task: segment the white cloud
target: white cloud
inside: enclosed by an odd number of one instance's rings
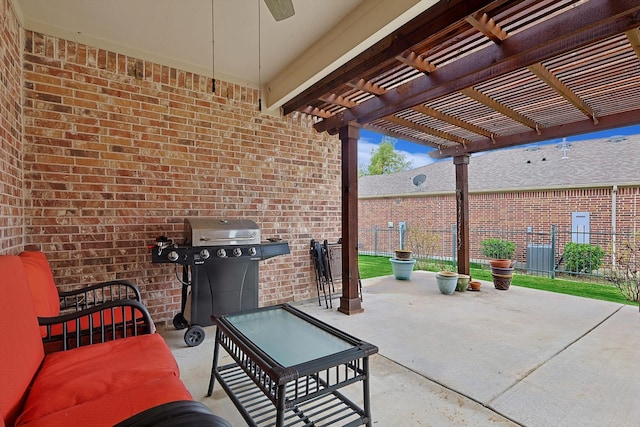
[[[378,143],[375,143],[366,138],[361,138],[358,142],[358,162],[359,168],[369,164],[371,159],[372,153],[376,151],[378,147]],[[412,163],[411,169],[420,167],[434,162],[434,159],[425,152],[423,153],[417,152],[413,153],[401,150],[396,150]]]
[[[371,159],[372,153],[377,150],[378,144],[373,142],[365,138],[360,138],[358,142],[358,167],[361,168],[364,166],[369,164]]]
[[[426,153],[412,153],[404,151],[397,151],[404,155],[407,160],[412,162],[412,169],[427,165],[436,161]]]

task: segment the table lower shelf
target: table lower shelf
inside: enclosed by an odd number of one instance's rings
[[[369,421],[362,410],[340,392],[332,391],[297,404],[284,413],[284,426],[311,426],[315,427],[334,426],[353,427],[363,425]],[[258,427],[275,426],[277,414],[275,406],[238,364],[234,363],[217,368],[216,373],[216,378],[239,410],[249,425]],[[309,377],[305,377],[304,382],[309,381]],[[291,387],[296,384],[292,382]]]

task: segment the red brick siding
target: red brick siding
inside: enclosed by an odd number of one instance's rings
[[[22,249],[24,235],[23,185],[22,142],[22,134],[21,57],[22,33],[15,15],[8,0],[0,0],[0,173],[2,177],[0,183],[0,253],[14,253]]]
[[[340,229],[340,143],[337,138],[314,132],[311,120],[301,116],[278,118],[259,113],[257,90],[217,80],[216,93],[212,93],[210,78],[36,33],[26,32],[24,75],[25,99],[25,161],[27,242],[45,251],[50,257],[58,283],[64,288],[95,281],[122,278],[137,282],[156,322],[169,320],[179,308],[180,288],[172,267],[151,264],[148,247],[160,233],[181,242],[183,217],[198,216],[241,217],[256,220],[265,238],[276,235],[290,242],[292,254],[261,262],[260,304],[264,305],[309,298],[315,290],[308,250],[309,240]]]
[[[572,212],[590,212],[590,232],[612,233],[612,187],[606,188],[564,189],[515,192],[489,193],[472,193],[469,198],[470,214],[470,229],[473,235],[473,230],[509,230],[523,232],[530,226],[534,232],[551,232],[551,226],[556,225],[558,232],[571,230]],[[359,227],[363,230],[375,227],[386,228],[388,222],[393,222],[396,228],[399,221],[405,221],[408,229],[437,230],[451,231],[455,221],[455,198],[453,193],[446,195],[432,195],[359,199]],[[617,192],[616,211],[616,233],[637,231],[637,206],[640,202],[640,187],[619,187]],[[517,242],[517,259],[522,261],[526,259],[526,241]],[[372,244],[369,233],[360,232],[360,239],[365,249],[370,250]],[[479,242],[471,241],[471,258],[481,258]],[[443,256],[451,256],[452,251],[449,239],[444,239],[444,246],[441,250]]]

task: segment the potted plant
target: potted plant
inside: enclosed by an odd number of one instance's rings
[[[469,290],[474,291],[479,291],[481,286],[481,282],[477,280],[471,280],[469,283]]]
[[[411,251],[405,250],[395,250],[396,256],[397,257],[388,259],[391,263],[394,276],[397,280],[410,280],[411,274],[413,270],[416,260],[411,258]]]
[[[441,271],[436,274],[436,281],[439,289],[442,294],[449,295],[453,294],[455,292],[458,280],[458,273],[450,271]]]
[[[412,251],[408,250],[401,249],[397,249],[396,251],[395,249],[395,259],[404,260],[409,260],[411,259]]]
[[[481,242],[482,248],[482,252],[485,257],[490,258],[489,264],[490,262],[491,267],[510,268],[512,264],[512,258],[515,251],[515,243],[508,241],[494,238],[490,238]]]
[[[467,290],[471,278],[469,275],[463,274],[458,274],[457,284],[456,287],[456,291],[462,292]]]

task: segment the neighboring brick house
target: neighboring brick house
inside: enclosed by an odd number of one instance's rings
[[[152,264],[148,247],[160,233],[181,242],[183,218],[191,216],[242,217],[257,221],[264,237],[278,236],[290,242],[291,254],[260,262],[261,305],[312,298],[315,287],[309,253],[309,239],[341,234],[340,143],[337,137],[312,130],[313,120],[299,114],[281,118],[259,113],[257,89],[218,81],[214,94],[208,77],[22,29],[7,0],[0,0],[0,189],[0,253],[17,253],[25,248],[37,248],[47,252],[59,287],[66,288],[105,279],[130,279],[138,285],[156,323],[170,320],[180,307],[180,286],[172,266]]]
[[[568,150],[562,150],[562,144],[548,144],[533,148],[520,147],[495,151],[472,157],[469,164],[469,206],[470,230],[509,230],[523,232],[529,227],[535,232],[549,232],[552,224],[563,230],[571,229],[573,212],[589,212],[590,232],[612,233],[614,224],[617,233],[638,231],[637,211],[640,200],[640,135],[589,140],[569,143]],[[359,222],[363,249],[368,250],[371,243],[362,231],[373,227],[386,228],[391,221],[397,227],[399,221],[404,221],[408,229],[437,230],[451,230],[456,221],[455,180],[455,168],[451,159],[390,175],[366,176],[359,179]],[[426,175],[426,181],[419,188],[413,184],[412,178],[421,174]],[[471,258],[479,257],[479,242],[471,241]],[[525,248],[519,245],[518,259],[523,260]]]

